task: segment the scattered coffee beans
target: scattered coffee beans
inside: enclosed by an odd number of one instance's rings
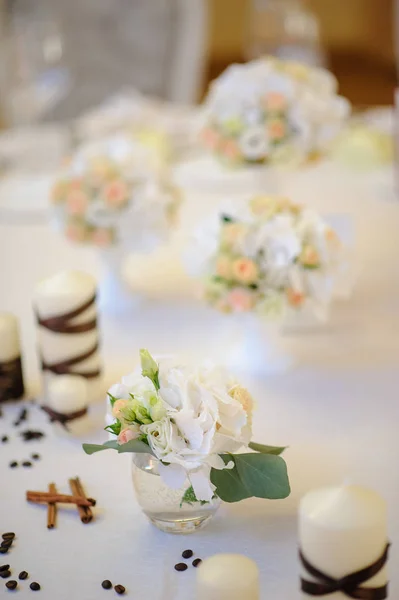
[[[6,436],[2,436],[1,441],[3,443],[5,443],[9,441],[9,440],[8,436],[4,435]]]
[[[5,579],[11,576],[11,571],[8,569],[0,572],[0,577],[4,579]]]
[[[182,556],[184,559],[188,559],[192,557],[194,553],[193,552],[193,551],[189,549],[182,552]]]
[[[12,539],[6,539],[1,542],[0,547],[3,547],[8,548],[12,545],[13,541]]]
[[[5,565],[1,565],[0,568],[0,572],[9,570],[10,565],[6,564]]]
[[[32,463],[29,461],[24,461],[22,464],[23,467],[30,467],[28,468],[32,467]]]
[[[112,584],[110,580],[104,580],[101,585],[105,589],[110,589],[112,588]]]
[[[11,580],[6,583],[6,585],[7,589],[11,590],[15,590],[17,588],[18,584],[16,580]]]
[[[121,595],[125,593],[125,587],[119,584],[114,586],[114,590],[118,593],[117,594]]]
[[[192,563],[192,566],[196,568],[197,567],[202,563],[202,560],[199,558],[195,559]]]
[[[6,547],[0,547],[0,554],[6,554],[8,552],[9,548],[8,546]]]
[[[30,589],[34,591],[39,591],[41,589],[40,584],[36,582],[32,582],[30,585]]]
[[[26,430],[19,433],[23,437],[24,441],[38,440],[45,436],[44,432],[33,430]]]
[[[21,571],[19,575],[19,579],[21,580],[25,580],[27,579],[29,575],[28,574],[26,571]]]
[[[176,571],[180,571],[181,572],[187,570],[188,567],[187,566],[185,563],[180,563],[176,564],[175,567],[174,567]]]
[[[18,462],[16,461],[12,461],[9,465],[10,468],[16,468],[18,466]]]
[[[35,453],[31,455],[31,458],[34,460],[40,460],[40,458],[41,458],[39,454]]]
[[[15,537],[15,533],[13,532],[5,532],[7,533],[3,533],[2,536],[3,540],[8,539],[14,539]]]

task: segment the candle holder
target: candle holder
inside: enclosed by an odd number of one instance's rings
[[[157,363],[147,350],[141,350],[141,369],[123,378],[120,384],[114,384],[108,393],[115,421],[105,428],[118,437],[102,445],[84,444],[83,449],[89,454],[108,449],[133,453],[133,481],[138,501],[144,512],[153,524],[164,531],[172,533],[190,533],[205,525],[215,513],[221,501],[236,502],[253,496],[261,498],[285,498],[290,492],[285,462],[280,456],[285,448],[267,446],[251,442],[253,402],[249,392],[222,370],[203,367],[192,369],[168,358]],[[250,448],[251,453],[236,454],[243,447]]]

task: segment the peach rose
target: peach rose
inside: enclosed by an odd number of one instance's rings
[[[67,196],[66,200],[68,213],[75,216],[79,215],[83,215],[86,211],[89,203],[89,199],[87,195],[82,191],[78,189],[71,191]]]
[[[101,247],[105,247],[111,245],[113,241],[113,237],[112,230],[103,228],[97,228],[92,232],[91,239],[92,243],[97,246]]]
[[[232,309],[238,312],[243,312],[251,310],[253,308],[255,301],[253,294],[248,290],[240,288],[233,288],[228,295],[227,299]]]
[[[246,228],[244,224],[231,222],[223,224],[221,235],[222,239],[222,243],[229,247],[233,246],[237,242],[244,236],[246,232]]]
[[[223,255],[218,257],[216,265],[216,271],[217,275],[225,279],[229,279],[231,278],[232,270],[232,263],[228,256],[223,256]]]
[[[240,403],[244,409],[246,413],[251,413],[253,409],[253,401],[252,397],[246,388],[244,388],[238,385],[229,390],[229,395]]]
[[[114,402],[112,409],[112,413],[113,417],[119,419],[121,416],[121,411],[125,408],[126,408],[129,402],[127,399],[119,399]]]
[[[299,308],[303,303],[305,299],[305,298],[304,294],[295,290],[291,288],[288,288],[286,294],[287,292],[287,297],[288,301],[291,306]]]
[[[235,160],[239,159],[240,155],[240,149],[238,145],[235,140],[229,139],[222,143],[221,152],[230,160]]]
[[[285,136],[286,132],[286,126],[283,120],[276,119],[271,121],[267,124],[268,134],[272,140],[280,140]]]
[[[212,150],[216,150],[219,144],[220,138],[220,136],[214,129],[210,128],[204,128],[201,133],[201,137],[206,147],[207,147]]]
[[[234,261],[232,266],[233,274],[240,283],[251,284],[257,281],[259,275],[259,271],[257,266],[252,260],[245,258],[239,258]]]
[[[138,438],[141,434],[140,428],[138,424],[134,424],[122,430],[119,434],[117,440],[119,445],[125,444],[130,441]]]
[[[267,110],[274,111],[283,111],[286,107],[287,101],[284,95],[280,93],[276,92],[270,92],[265,96],[264,103]]]
[[[118,208],[126,204],[128,197],[129,192],[126,183],[122,180],[116,180],[112,181],[105,186],[104,193],[105,200],[107,204],[113,207]]]
[[[86,226],[82,223],[71,223],[66,226],[65,234],[68,239],[73,242],[84,242],[87,238],[87,231]]]
[[[306,245],[303,249],[300,255],[300,262],[305,266],[311,267],[315,267],[319,265],[320,261],[320,257],[317,251],[314,247],[310,245]]]

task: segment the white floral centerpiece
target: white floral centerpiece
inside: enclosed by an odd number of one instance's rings
[[[151,145],[141,144],[126,136],[115,136],[82,146],[75,154],[59,175],[52,190],[52,211],[54,225],[70,242],[90,245],[99,249],[105,273],[100,288],[100,304],[103,310],[119,313],[133,307],[136,301],[122,278],[122,265],[127,252],[143,253],[151,251],[166,241],[177,221],[181,195],[171,182],[160,155]]]
[[[196,254],[201,256],[200,270],[205,298],[212,306],[225,313],[253,312],[262,317],[283,318],[293,311],[310,309],[318,319],[325,320],[332,300],[337,289],[335,284],[345,273],[348,263],[347,250],[337,234],[318,214],[283,197],[260,195],[231,205],[231,210],[217,215],[218,222],[211,234],[198,236],[198,244],[195,248]]]
[[[303,161],[325,152],[342,127],[350,112],[350,103],[344,98],[337,95],[337,80],[329,71],[271,57],[265,57],[248,63],[231,65],[221,76],[211,83],[209,92],[204,102],[205,122],[201,137],[205,147],[225,163],[232,166],[251,164],[284,163]]]
[[[88,455],[111,447],[120,453],[129,452],[140,458],[136,463],[142,471],[135,481],[136,489],[141,495],[140,501],[146,513],[155,524],[168,531],[185,531],[195,529],[209,519],[209,511],[217,508],[218,501],[235,502],[252,496],[272,499],[285,498],[290,492],[285,461],[279,456],[285,448],[261,445],[251,442],[253,401],[248,391],[220,369],[201,367],[195,369],[166,361],[156,362],[146,350],[141,350],[141,369],[122,379],[121,383],[111,387],[108,393],[115,422],[106,428],[118,437],[115,441],[111,440],[102,445],[83,444]],[[145,470],[151,481],[143,491],[141,483]],[[236,453],[243,448],[252,449],[251,453]],[[151,458],[143,465],[143,454]],[[162,491],[158,482],[162,482],[167,492]],[[145,498],[146,493],[155,495],[155,502],[153,497]],[[154,474],[154,460],[157,468]]]
[[[123,244],[137,251],[150,248],[166,238],[175,221],[180,196],[167,177],[156,154],[152,149],[138,143],[127,137],[118,136],[83,146],[70,160],[58,177],[52,190],[51,200],[56,224],[69,240],[105,248],[117,244]]]

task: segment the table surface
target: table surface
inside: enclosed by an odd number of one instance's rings
[[[5,405],[0,423],[0,435],[9,434],[9,443],[0,444],[0,531],[15,531],[18,537],[7,559],[15,575],[24,568],[42,587],[41,598],[94,600],[108,593],[99,587],[103,578],[126,586],[130,598],[179,599],[194,598],[195,569],[177,574],[173,568],[184,549],[191,548],[201,559],[218,552],[246,553],[258,563],[261,573],[261,598],[280,600],[299,598],[296,527],[298,499],[310,488],[350,481],[377,488],[387,499],[390,513],[390,538],[393,543],[391,565],[391,598],[399,597],[399,571],[393,567],[399,558],[399,520],[396,513],[399,485],[397,424],[399,419],[399,309],[398,247],[399,205],[395,198],[392,172],[389,168],[369,173],[354,173],[327,162],[302,171],[282,176],[282,188],[296,200],[305,201],[322,212],[344,212],[352,215],[357,229],[356,254],[358,281],[352,298],[337,304],[329,324],[311,332],[283,337],[281,344],[296,360],[289,371],[267,375],[244,373],[241,378],[258,400],[253,439],[269,444],[290,445],[286,453],[292,488],[291,497],[283,501],[249,500],[236,505],[224,505],[208,528],[191,536],[172,536],[155,530],[141,514],[133,494],[127,457],[108,452],[89,457],[81,451],[81,440],[57,436],[39,409],[31,406],[26,426],[46,431],[44,440],[23,443],[17,432],[25,426],[12,426],[20,406]],[[135,367],[139,347],[146,346],[154,352],[179,352],[194,360],[227,352],[229,329],[224,318],[201,305],[180,261],[182,237],[178,232],[172,242],[149,257],[128,259],[127,274],[140,299],[137,310],[122,317],[101,315],[101,330],[105,372],[104,388]],[[3,218],[0,222],[0,310],[12,310],[20,320],[26,379],[30,393],[40,400],[39,375],[31,295],[38,280],[65,268],[80,268],[99,275],[99,262],[94,250],[71,247],[44,223],[7,223]],[[56,530],[46,529],[46,508],[26,504],[26,489],[45,490],[53,480],[60,491],[68,493],[68,478],[79,475],[89,495],[98,499],[95,522],[83,526],[73,509],[60,510]],[[188,192],[182,222],[188,227],[214,207],[217,200],[196,190]],[[93,426],[85,441],[100,440],[105,405],[102,401],[92,410]],[[43,457],[31,468],[9,469],[9,461],[27,459],[35,451]],[[28,582],[21,582],[18,598],[30,595]],[[8,593],[0,579],[0,597]]]

